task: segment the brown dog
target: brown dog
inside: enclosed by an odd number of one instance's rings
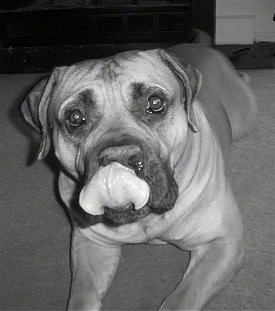
[[[160,310],[189,310],[200,309],[223,288],[239,268],[243,258],[243,237],[241,217],[224,172],[224,160],[227,156],[232,141],[242,136],[256,113],[256,101],[251,90],[221,54],[209,48],[181,45],[168,50],[134,51],[122,53],[107,59],[85,61],[69,67],[56,68],[49,78],[41,80],[28,95],[21,109],[27,122],[41,132],[42,139],[39,154],[40,160],[46,156],[52,142],[61,166],[59,181],[60,194],[68,208],[74,225],[72,248],[72,262],[73,278],[68,310],[98,310],[101,305],[101,300],[108,288],[119,264],[121,245],[125,243],[146,243],[158,240],[173,244],[182,249],[191,251],[191,260],[183,278],[174,292],[163,301]],[[79,196],[101,168],[114,162],[133,171],[136,177],[149,185],[150,193],[147,204],[136,210],[134,204],[118,207],[103,206],[94,213],[93,202],[89,202],[89,191],[84,198],[90,205],[91,211],[85,212],[83,203],[79,204]]]

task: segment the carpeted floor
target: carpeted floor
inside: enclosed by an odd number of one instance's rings
[[[1,160],[0,165],[1,188],[0,203],[1,212],[0,223],[0,261],[1,265],[0,280],[0,310],[64,310],[69,291],[70,277],[69,257],[70,227],[65,211],[55,196],[55,177],[54,162],[51,156],[48,162],[36,162],[28,166],[30,156],[36,145],[30,142],[32,131],[24,124],[19,111],[20,103],[28,89],[41,75],[0,75],[0,126],[1,130],[0,151]],[[244,139],[234,144],[228,167],[228,174],[243,216],[245,232],[246,254],[244,266],[219,296],[208,305],[208,310],[275,310],[275,265],[274,260],[275,186],[275,70],[269,70],[250,70],[251,82],[259,99],[259,114],[255,125]],[[103,310],[149,310],[156,309],[163,297],[172,290],[180,279],[188,261],[188,255],[171,246],[157,245],[124,246],[122,261],[115,279],[103,303]]]

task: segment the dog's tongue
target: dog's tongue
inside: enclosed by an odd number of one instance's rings
[[[106,166],[100,168],[86,186],[81,190],[79,201],[80,206],[88,213],[94,215],[100,215],[104,214],[104,207],[115,209],[120,209],[132,203],[134,204],[134,208],[137,210],[143,207],[149,199],[149,185],[143,180],[136,176],[134,171],[116,162],[114,162]]]

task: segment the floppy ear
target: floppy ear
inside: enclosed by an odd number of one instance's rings
[[[195,69],[191,65],[187,64],[186,65],[182,63],[175,57],[173,57],[165,51],[159,48],[158,53],[164,62],[171,70],[175,74],[182,84],[185,91],[186,100],[185,101],[185,107],[188,121],[189,125],[194,132],[198,132],[198,124],[196,116],[194,112],[193,105],[194,100],[196,96],[200,89],[202,81],[202,76],[199,70]]]
[[[26,97],[21,107],[21,111],[25,120],[29,124],[37,131],[41,134],[41,139],[38,157],[39,160],[45,158],[49,151],[50,147],[50,140],[49,133],[50,125],[48,121],[48,109],[51,95],[55,82],[55,77],[54,72],[50,77],[46,77],[39,81],[29,93]]]

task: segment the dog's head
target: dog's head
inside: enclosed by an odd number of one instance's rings
[[[137,176],[146,181],[150,188],[150,195],[146,206],[138,211],[120,208],[116,210],[106,208],[105,218],[112,222],[119,224],[135,221],[151,212],[162,213],[173,208],[178,196],[178,187],[174,178],[174,168],[183,152],[189,131],[197,132],[198,126],[192,103],[201,85],[201,74],[189,65],[184,65],[163,50],[153,50],[144,52],[135,51],[122,53],[108,59],[87,61],[68,67],[55,68],[51,76],[40,81],[28,95],[22,106],[22,111],[26,121],[42,134],[38,158],[43,159],[47,154],[52,142],[57,157],[65,171],[83,187],[88,183],[100,167],[115,161],[134,170]]]

